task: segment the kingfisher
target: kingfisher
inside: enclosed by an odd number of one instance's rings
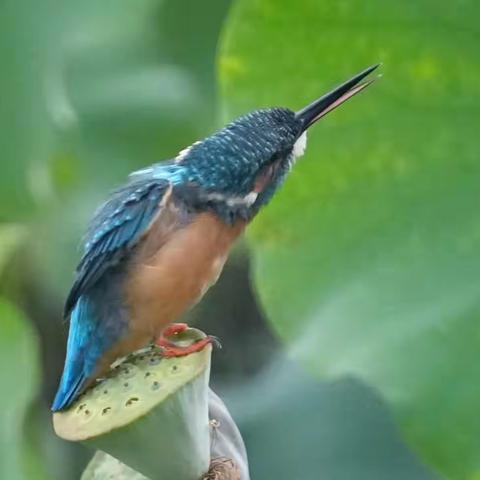
[[[305,151],[307,129],[325,115],[372,83],[377,77],[366,77],[379,66],[374,64],[297,112],[279,107],[260,109],[249,113],[229,123],[222,129],[182,150],[175,158],[133,172],[124,186],[113,192],[109,199],[96,211],[85,236],[82,257],[78,265],[74,282],[66,301],[64,315],[70,321],[65,364],[59,387],[51,408],[56,412],[69,407],[87,387],[104,374],[115,361],[153,342],[161,347],[165,356],[180,356],[199,351],[213,340],[208,336],[187,347],[180,347],[172,342],[172,337],[188,327],[175,321],[200,300],[207,290],[218,279],[233,243],[242,233],[261,208],[267,204],[284,181],[296,160]]]

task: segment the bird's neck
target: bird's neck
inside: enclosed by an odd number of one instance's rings
[[[178,200],[182,202],[186,209],[196,213],[209,212],[214,214],[226,224],[233,225],[240,221],[247,222],[251,220],[258,210],[255,205],[258,196],[255,192],[251,192],[243,196],[217,192],[206,191],[197,185],[189,184],[183,184],[174,186],[174,194]]]

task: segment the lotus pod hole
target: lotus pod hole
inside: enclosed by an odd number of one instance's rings
[[[64,411],[54,413],[53,422],[55,431],[61,438],[72,441],[84,441],[126,426],[147,414],[154,408],[176,393],[179,389],[199,376],[209,367],[211,346],[209,345],[202,350],[182,357],[170,358],[163,357],[161,348],[154,346],[133,353],[111,369],[107,376],[85,392],[71,407]],[[197,329],[188,329],[177,336],[173,342],[180,346],[186,346],[205,336]]]

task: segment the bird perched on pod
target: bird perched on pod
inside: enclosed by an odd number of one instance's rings
[[[183,324],[173,324],[182,314],[200,300],[208,288],[217,280],[233,243],[262,207],[266,205],[283,182],[295,161],[305,150],[307,129],[329,112],[362,90],[374,80],[365,80],[378,64],[363,71],[296,113],[288,108],[271,108],[256,110],[233,121],[217,132],[181,151],[175,158],[132,173],[127,183],[116,191],[97,211],[89,227],[84,244],[84,251],[76,272],[76,277],[65,305],[65,317],[71,319],[64,370],[52,407],[53,411],[64,409],[117,359],[155,340],[161,346],[166,356],[184,355],[201,349],[212,340],[209,336],[186,348],[177,348],[167,338],[187,327]]]

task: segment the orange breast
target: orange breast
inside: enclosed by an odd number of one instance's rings
[[[126,297],[131,313],[131,329],[139,335],[151,338],[158,336],[167,325],[175,321],[201,298],[208,288],[218,279],[234,240],[243,232],[245,225],[244,221],[231,227],[225,224],[211,213],[201,213],[187,226],[179,227],[173,221],[169,222],[164,218],[159,218],[156,225],[152,226],[149,235],[139,251],[133,264],[126,287]]]

